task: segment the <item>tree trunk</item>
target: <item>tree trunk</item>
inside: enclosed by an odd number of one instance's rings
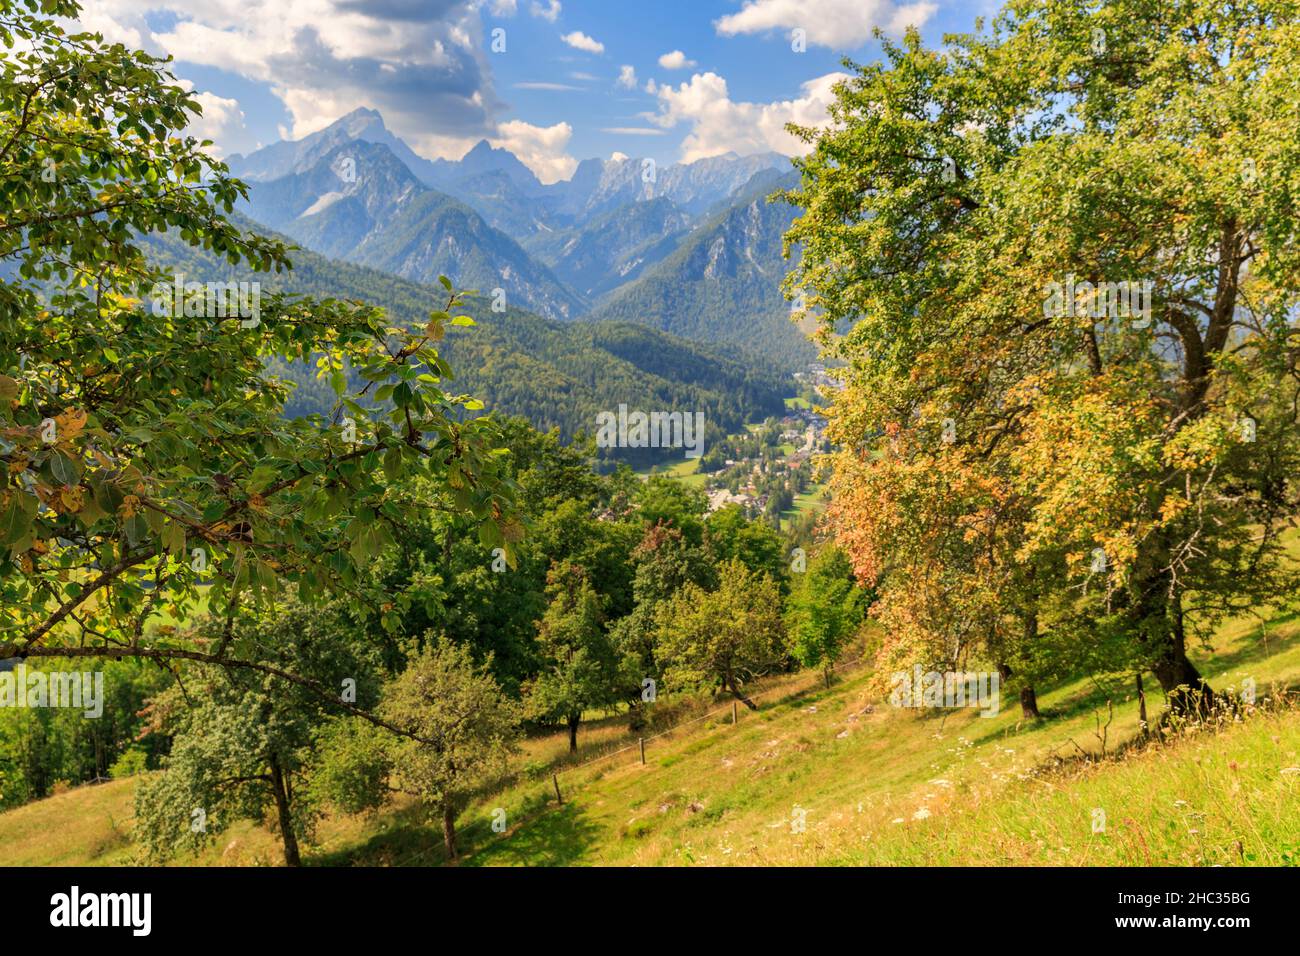
[[[1035,689],[1031,686],[1026,686],[1021,688],[1019,694],[1022,711],[1022,717],[1026,719],[1031,718],[1039,718],[1040,714],[1038,708]]]
[[[298,845],[293,828],[289,797],[284,775],[277,759],[273,755],[270,761],[271,782],[277,809],[278,822],[283,842],[285,865],[291,867],[297,867],[301,865]]]
[[[1180,596],[1176,594],[1169,603],[1166,633],[1161,636],[1163,645],[1152,669],[1166,695],[1171,713],[1182,716],[1192,715],[1207,716],[1214,704],[1214,695],[1212,690],[1186,655],[1184,622]]]
[[[723,690],[728,691],[739,701],[745,705],[748,709],[756,711],[757,707],[752,700],[747,697],[736,687],[734,679],[729,674],[723,678]]]
[[[1036,692],[1032,686],[1023,686],[1019,691],[1019,696],[1023,719],[1036,718],[1040,717],[1036,697]],[[997,668],[1001,683],[1006,684],[1014,674],[1011,667],[1005,663],[998,663]],[[1037,625],[1036,615],[1031,615],[1031,623],[1027,622],[1026,627],[1027,637],[1031,631],[1036,635]]]
[[[577,752],[577,733],[580,722],[581,714],[577,715],[570,715],[568,718],[569,742],[569,749],[571,753]]]
[[[1148,736],[1148,724],[1146,704],[1143,681],[1141,672],[1136,673],[1136,687],[1139,703],[1139,709],[1140,731],[1143,737]]]
[[[448,802],[443,805],[443,831],[445,848],[449,859],[457,859],[455,826],[455,812],[452,804]]]

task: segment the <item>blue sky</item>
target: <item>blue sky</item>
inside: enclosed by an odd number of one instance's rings
[[[578,159],[622,153],[668,163],[727,152],[796,151],[798,146],[782,131],[785,121],[820,122],[843,56],[869,62],[880,55],[871,27],[895,33],[914,23],[930,43],[950,31],[965,31],[994,8],[990,0],[472,0],[86,0],[81,23],[112,39],[176,57],[175,74],[200,92],[206,115],[195,127],[226,155],[311,133],[359,105],[378,109],[392,130],[425,156],[457,158],[481,138],[514,150],[545,182],[567,177]]]

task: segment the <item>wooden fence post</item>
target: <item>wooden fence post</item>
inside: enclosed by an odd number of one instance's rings
[[[560,805],[563,805],[563,801],[558,782],[558,775],[553,774],[553,782],[557,800]]]
[[[733,718],[733,727],[738,723],[738,717],[737,702],[733,700],[732,704]]]
[[[646,763],[645,750],[645,740],[642,736],[639,740],[641,762],[643,765]]]

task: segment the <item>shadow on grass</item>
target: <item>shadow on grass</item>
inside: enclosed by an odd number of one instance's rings
[[[582,863],[587,851],[596,841],[598,830],[587,818],[585,813],[577,804],[569,803],[540,814],[507,833],[492,834],[486,824],[477,825],[489,831],[479,842],[481,848],[461,861],[463,866],[505,865],[510,866],[566,866]]]
[[[598,829],[589,823],[580,808],[571,803],[556,807],[542,796],[525,804],[523,821],[505,833],[492,832],[490,819],[480,814],[459,816],[457,828],[458,864],[468,866],[499,865],[562,866],[579,862],[595,841]],[[418,803],[384,812],[376,820],[377,832],[369,836],[364,843],[305,854],[305,865],[331,867],[368,866],[440,866],[448,864],[440,821]]]
[[[325,852],[319,851],[305,855],[304,862],[310,866],[345,867],[350,866],[437,866],[447,862],[440,822],[432,819],[426,809],[417,804],[381,813],[375,822],[380,831],[373,834],[363,843]]]
[[[1267,640],[1259,636],[1261,626],[1257,625],[1253,632],[1255,636],[1235,651],[1215,656],[1205,661],[1202,670],[1222,674],[1247,664],[1260,662],[1289,650],[1296,640],[1296,634],[1278,634],[1277,631],[1300,622],[1300,611],[1290,611],[1269,619],[1263,626],[1270,635]],[[1191,655],[1196,658],[1198,648],[1192,648]]]
[[[1088,683],[1068,697],[1041,709],[1041,718],[1024,720],[1024,726],[1029,728],[1064,722],[1082,716],[1097,715],[1104,726],[1107,720],[1107,699],[1118,702],[1136,698],[1136,685],[1106,687]],[[1266,643],[1262,640],[1252,641],[1234,651],[1195,661],[1211,688],[1222,692],[1226,685],[1223,675],[1234,669],[1264,661],[1290,650],[1297,638],[1294,634],[1275,635]],[[1165,709],[1164,695],[1153,674],[1143,674],[1149,718],[1154,725]],[[983,744],[1007,735],[1008,727],[994,727],[982,734],[972,734],[968,727],[966,734],[975,744]],[[1288,612],[1268,620],[1267,625],[1272,630],[1300,621],[1300,612]],[[1149,741],[1139,736],[1129,740],[1111,742],[1111,751],[1145,746]],[[942,713],[929,715],[933,719],[942,719]],[[1198,657],[1194,649],[1191,656]]]

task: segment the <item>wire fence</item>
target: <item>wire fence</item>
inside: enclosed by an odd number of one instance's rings
[[[669,736],[692,725],[713,719],[731,710],[733,727],[738,724],[740,700],[732,700],[729,705],[716,708],[695,717],[677,722],[664,730],[648,736],[639,737],[636,742],[567,767],[551,772],[557,803],[564,803],[560,782],[561,776],[572,774],[617,756],[635,751],[639,753],[639,762],[647,765],[646,746],[652,741]],[[818,675],[804,685],[794,687],[786,685],[767,689],[746,698],[756,705],[763,698],[774,697],[778,700],[787,699],[805,692],[820,681],[822,677]],[[834,663],[829,670],[835,673],[846,672],[865,661],[869,655],[863,654],[849,660]]]

